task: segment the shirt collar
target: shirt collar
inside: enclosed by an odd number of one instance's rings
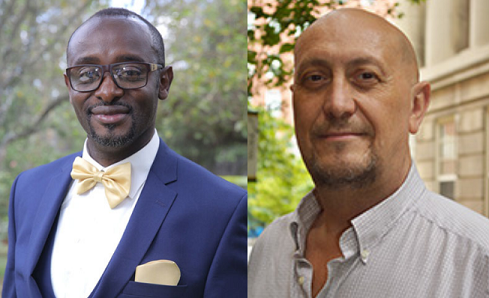
[[[316,218],[321,211],[321,208],[317,200],[312,191],[303,198],[296,209],[292,215],[292,220],[290,228],[292,235],[296,245],[296,250],[303,254],[305,246],[306,241],[307,233],[314,222]]]
[[[159,148],[159,138],[156,130],[150,142],[137,152],[130,156],[122,160],[107,167],[104,167],[94,160],[90,155],[87,148],[87,139],[85,141],[82,158],[89,162],[100,171],[105,171],[115,166],[129,162],[131,163],[131,187],[128,196],[130,199],[134,198],[146,180]]]
[[[370,252],[383,236],[388,233],[401,217],[410,209],[415,205],[416,201],[426,189],[421,179],[413,161],[407,178],[398,190],[388,198],[352,220],[352,225],[358,238],[360,252]]]
[[[416,200],[426,189],[421,179],[413,162],[412,163],[409,173],[405,181],[397,191],[385,200],[355,218],[351,221],[352,227],[346,230],[340,239],[340,246],[346,259],[353,254],[352,249],[356,255],[359,251],[363,262],[366,263],[369,254],[374,247],[379,241],[410,208],[414,206]],[[292,215],[292,221],[290,225],[290,230],[298,251],[304,255],[304,252],[307,234],[314,221],[321,210],[321,208],[312,191],[302,199],[297,208]]]

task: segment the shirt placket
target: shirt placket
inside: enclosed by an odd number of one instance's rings
[[[311,297],[311,290],[313,269],[311,264],[304,258],[300,251],[296,251],[294,254],[294,279],[293,283],[292,292],[294,297]]]
[[[340,246],[343,256],[332,260],[328,264],[328,278],[323,288],[318,295],[317,298],[333,298],[337,296],[338,290],[347,277],[352,268],[353,268],[358,260],[359,254],[359,245],[352,228],[346,230],[340,239]]]

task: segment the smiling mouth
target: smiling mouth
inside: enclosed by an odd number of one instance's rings
[[[333,133],[327,133],[320,135],[319,134],[319,138],[324,139],[328,141],[345,141],[362,137],[366,136],[367,135],[363,133],[345,132],[335,132]]]
[[[99,122],[105,125],[113,125],[121,122],[129,116],[131,109],[123,105],[101,105],[89,108],[88,113],[89,117],[94,119]]]
[[[98,121],[104,124],[115,124],[122,121],[128,114],[94,114],[93,117]]]

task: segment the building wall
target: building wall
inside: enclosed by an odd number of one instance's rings
[[[464,205],[489,217],[489,195],[488,184],[489,156],[488,152],[489,144],[489,20],[489,0],[427,0],[426,4],[415,6],[404,1],[400,8],[405,11],[406,17],[396,22],[412,41],[419,57],[422,79],[430,82],[432,87],[431,104],[420,131],[416,136],[413,154],[422,177],[431,190],[445,194]]]

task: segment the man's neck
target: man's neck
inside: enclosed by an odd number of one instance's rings
[[[97,149],[97,146],[90,146],[90,144],[87,144],[87,148],[90,155],[94,160],[104,167],[107,167],[120,161],[123,160],[137,152],[142,148],[136,148],[136,150],[127,150],[122,149],[118,150],[116,148],[112,148],[112,150],[108,151]]]
[[[320,205],[322,210],[317,217],[308,232],[306,243],[305,257],[311,262],[313,269],[312,296],[316,297],[326,282],[328,275],[327,265],[330,260],[343,256],[339,242],[342,235],[351,225],[352,220],[389,197],[400,187],[405,180],[410,170],[411,161],[410,159],[406,162],[401,162],[400,167],[393,167],[390,169],[399,169],[396,171],[389,171],[389,173],[378,173],[377,179],[369,185],[361,188],[347,187],[339,187],[335,188],[322,186],[316,186],[314,194]]]
[[[317,185],[314,191],[315,196],[323,211],[320,215],[326,217],[324,223],[330,230],[343,231],[351,226],[351,220],[380,203],[389,197],[401,187],[409,173],[411,165],[411,158],[402,161],[397,167],[390,167],[390,171],[378,171],[376,180],[369,184],[361,188],[345,186],[341,187],[332,187]]]

